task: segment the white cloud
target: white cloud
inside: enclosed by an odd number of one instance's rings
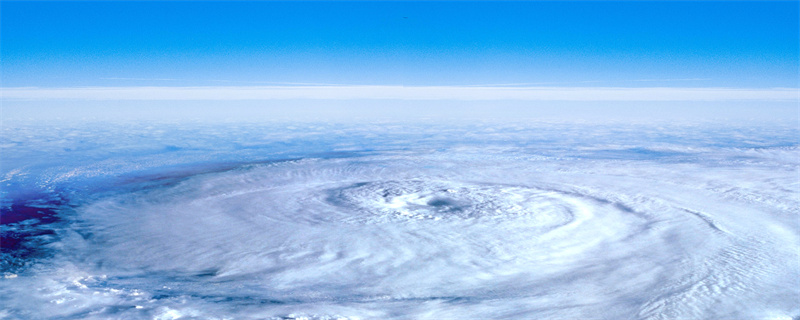
[[[74,87],[54,88],[20,87],[0,89],[0,98],[8,100],[272,100],[295,99],[347,100],[362,99],[433,100],[454,100],[469,101],[492,100],[549,101],[733,101],[737,100],[792,101],[800,100],[800,91],[796,88],[734,88],[626,87],[504,87],[428,86],[211,86],[207,87]]]

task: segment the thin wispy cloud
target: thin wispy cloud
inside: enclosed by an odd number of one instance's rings
[[[712,80],[709,78],[677,78],[673,79],[638,79],[630,80],[628,81],[637,82],[673,82],[694,81],[707,81]]]
[[[499,83],[483,84],[467,85],[473,87],[479,87],[484,86],[491,87],[500,86],[498,87],[508,86],[525,87],[548,86],[563,86],[578,85],[595,84],[595,86],[600,86],[605,83],[607,87],[617,85],[618,87],[620,83],[651,82],[683,82],[706,81],[712,80],[709,78],[691,78],[659,79],[653,78],[655,79],[642,79],[620,80],[613,81],[605,80],[593,80],[571,81],[549,82],[536,82],[514,83]]]
[[[99,79],[104,80],[114,80],[133,81],[177,81],[180,79],[166,78],[140,78],[120,77],[105,77]]]
[[[483,86],[479,87],[459,86],[355,86],[351,85],[335,86],[287,86],[220,86],[198,87],[161,87],[151,86],[129,87],[77,87],[47,88],[29,87],[3,88],[0,97],[7,100],[271,100],[294,99],[348,100],[365,99],[398,100],[461,100],[465,101],[492,100],[565,101],[732,101],[741,100],[796,101],[800,92],[797,88],[702,88],[668,87],[501,87]]]

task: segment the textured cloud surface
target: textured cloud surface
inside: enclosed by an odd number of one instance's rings
[[[55,221],[40,223],[34,218],[3,224],[4,237],[14,233],[25,238],[14,247],[4,248],[4,279],[0,282],[1,314],[11,318],[301,318],[476,318],[791,319],[800,316],[800,268],[796,249],[800,243],[797,129],[791,126],[669,125],[590,125],[555,123],[371,123],[344,125],[321,123],[224,124],[104,124],[72,126],[17,125],[3,132],[4,209],[37,208],[57,211]]]

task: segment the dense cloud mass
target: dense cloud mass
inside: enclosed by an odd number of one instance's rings
[[[739,126],[712,124],[599,124],[519,122],[334,124],[320,123],[223,124],[80,124],[70,125],[20,124],[3,128],[3,277],[0,281],[1,316],[11,319],[57,318],[62,319],[150,318],[247,319],[279,318],[344,319],[576,318],[629,319],[795,319],[800,318],[800,253],[800,202],[798,129],[792,125]]]

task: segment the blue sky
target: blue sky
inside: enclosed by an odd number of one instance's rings
[[[1,25],[2,87],[229,86],[315,84],[362,85],[451,86],[513,84],[530,86],[627,87],[720,87],[747,88],[798,87],[800,4],[796,1],[774,2],[606,2],[598,1],[564,2],[186,2],[28,2],[2,1]]]

